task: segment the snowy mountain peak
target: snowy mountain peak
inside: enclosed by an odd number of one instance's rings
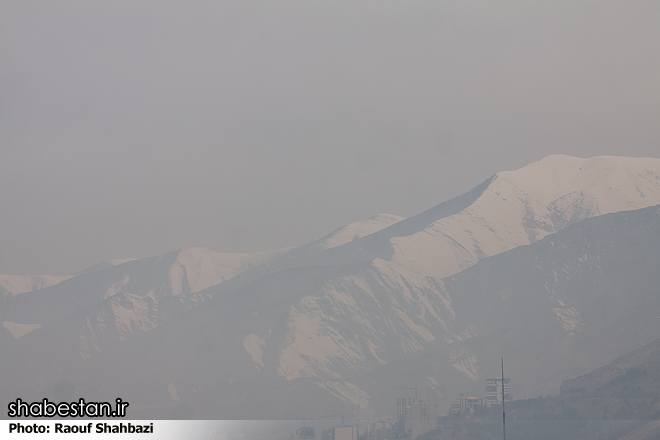
[[[589,158],[580,158],[564,155],[552,155],[514,171],[499,172],[496,176],[510,182],[541,205],[548,205],[566,195],[578,191],[599,199],[600,213],[613,212],[650,206],[659,202],[645,203],[643,199],[648,195],[652,197],[660,192],[660,159],[607,156],[600,156]]]
[[[488,186],[471,204],[461,211],[439,219],[414,234],[390,239],[394,252],[391,261],[417,273],[442,278],[466,269],[484,257],[494,255],[522,245],[530,244],[573,223],[602,214],[639,209],[660,204],[660,159],[603,156],[585,159],[562,155],[553,155],[514,171],[500,172],[487,182]]]

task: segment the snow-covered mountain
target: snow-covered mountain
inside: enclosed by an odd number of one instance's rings
[[[406,218],[389,214],[379,214],[363,220],[346,225],[336,230],[316,241],[306,246],[311,251],[319,251],[337,247],[356,239],[372,234],[401,221]]]
[[[585,373],[596,365],[603,364],[628,351],[656,339],[660,335],[657,323],[660,312],[660,275],[657,271],[660,261],[660,206],[655,206],[639,210],[610,214],[580,222],[535,243],[484,259],[469,269],[442,280],[442,291],[451,298],[456,320],[451,325],[452,334],[470,337],[446,341],[439,341],[422,355],[434,357],[444,371],[444,377],[450,377],[449,368],[459,374],[450,383],[462,383],[463,390],[472,393],[483,392],[483,379],[497,374],[499,355],[506,357],[508,374],[517,379],[514,389],[520,399],[557,392],[562,379]],[[409,364],[420,362],[408,360]]]
[[[439,278],[451,275],[465,269],[484,257],[494,255],[519,246],[529,244],[580,220],[604,214],[653,206],[660,203],[660,159],[608,157],[597,157],[584,159],[561,155],[550,156],[514,171],[500,172],[483,184],[483,190],[470,204],[455,212],[432,214],[438,207],[417,216],[427,220],[414,228],[403,228],[404,225],[417,223],[414,217],[382,231],[383,238],[387,238],[392,255],[385,259],[405,270]]]
[[[106,338],[125,340],[135,331],[148,331],[170,318],[204,301],[206,297],[198,293],[209,287],[217,285],[245,270],[264,263],[286,251],[285,249],[249,254],[226,254],[214,252],[204,248],[188,248],[156,257],[103,263],[83,271],[77,276],[63,278],[62,282],[45,288],[23,293],[1,312],[3,324],[16,338],[25,335],[29,329],[36,329],[64,320],[80,321],[80,355],[87,357],[100,350],[102,342]]]
[[[80,336],[80,354],[86,357],[100,350],[99,342],[106,336],[109,322],[115,333],[112,338],[127,339],[135,330],[148,331],[170,318],[203,302],[209,297],[198,292],[220,284],[250,269],[263,265],[287,253],[291,248],[252,253],[219,253],[203,248],[187,248],[156,257],[141,259],[112,260],[94,265],[75,275],[63,276],[20,276],[0,275],[0,289],[5,288],[0,315],[4,326],[16,338],[68,316],[78,316],[79,309],[86,309]],[[387,214],[381,214],[345,226],[304,247],[307,254],[331,248],[387,227],[404,218]],[[18,300],[13,299],[18,294],[27,292]]]
[[[291,306],[287,319],[287,333],[277,361],[277,367],[281,377],[290,380],[300,377],[322,378],[325,384],[339,383],[336,393],[351,402],[365,404],[366,391],[345,386],[340,379],[351,372],[348,366],[369,368],[419,352],[438,337],[449,342],[459,341],[483,332],[472,326],[463,326],[460,331],[451,331],[451,323],[456,320],[451,296],[440,288],[440,279],[468,268],[483,258],[534,242],[547,235],[586,218],[612,212],[642,208],[660,203],[660,160],[607,157],[581,159],[565,156],[551,156],[515,171],[499,173],[467,194],[375,233],[320,254],[311,261],[329,264],[350,263],[341,275],[324,281],[318,288]],[[346,369],[343,376],[334,364],[342,365]],[[383,316],[390,316],[387,323],[379,323]],[[357,301],[361,296],[366,300],[362,305]]]
[[[474,290],[459,288],[455,278],[465,285],[500,274],[549,290],[557,287],[546,279],[528,278],[525,271],[505,273],[506,264],[494,273],[477,271],[492,257],[533,243],[536,250],[557,242],[569,250],[551,263],[538,263],[544,270],[551,266],[558,283],[572,252],[583,252],[582,258],[606,258],[589,253],[604,240],[620,240],[617,234],[626,234],[625,219],[609,239],[604,232],[586,243],[574,237],[553,241],[547,236],[589,218],[622,211],[636,210],[660,204],[660,159],[639,158],[551,156],[520,169],[499,173],[469,192],[408,219],[383,214],[345,226],[312,243],[295,248],[254,254],[220,254],[205,249],[193,248],[86,272],[51,287],[20,294],[0,315],[12,337],[0,337],[16,354],[2,369],[14,372],[12,387],[7,385],[7,374],[1,377],[0,387],[10,394],[36,392],[35,382],[46,388],[61,380],[74,381],[62,372],[74,371],[80,393],[97,396],[119,389],[142,403],[146,415],[168,416],[157,408],[171,408],[186,400],[197,409],[213,407],[215,412],[197,412],[198,417],[293,417],[339,411],[344,408],[381,409],[395,381],[414,377],[436,391],[436,398],[453,399],[454,384],[469,387],[482,381],[489,350],[506,346],[496,341],[514,330],[526,334],[524,327],[500,325],[500,320],[534,325],[535,318],[558,331],[526,332],[560,351],[601,327],[587,325],[584,307],[595,307],[594,319],[621,329],[625,321],[609,315],[609,309],[596,307],[598,296],[580,304],[573,288],[556,298],[529,300],[511,286],[501,285],[497,301],[488,296],[494,281]],[[548,361],[544,381],[523,368],[519,373],[530,385],[527,391],[550,389],[566,370]],[[604,363],[595,351],[586,349],[572,365],[571,376]],[[577,269],[569,278],[578,285],[589,277]],[[607,352],[615,352],[631,340],[621,337]],[[645,227],[654,233],[658,218],[651,216]],[[522,347],[534,342],[516,336]],[[657,285],[644,271],[651,290]],[[646,233],[636,229],[635,241]],[[640,302],[639,285],[633,296]],[[111,372],[99,365],[113,365]]]
[[[9,294],[13,296],[23,293],[46,288],[64,281],[72,277],[73,275],[50,276],[50,275],[27,276],[17,275],[0,275],[0,292]]]
[[[16,296],[23,293],[35,291],[58,284],[72,277],[72,275],[68,276],[58,276],[42,275],[38,276],[20,275],[0,275],[0,313],[12,305]],[[8,324],[4,326],[16,337],[20,337],[22,335],[40,327],[39,325],[24,325],[18,324],[16,325]]]

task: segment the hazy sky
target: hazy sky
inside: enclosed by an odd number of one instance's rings
[[[471,188],[496,172],[519,167],[550,154],[660,156],[660,2],[654,1],[280,1],[55,1],[3,0],[0,4],[0,274],[70,273],[107,259],[151,256],[187,246],[204,246],[218,251],[241,252],[304,244],[344,224],[384,212],[409,217]]]

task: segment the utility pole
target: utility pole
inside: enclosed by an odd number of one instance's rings
[[[504,381],[504,377],[503,360],[503,356],[502,358],[502,383],[501,381],[502,389],[502,405],[503,413],[502,411],[503,419],[503,439],[506,440],[505,419],[505,402]]]

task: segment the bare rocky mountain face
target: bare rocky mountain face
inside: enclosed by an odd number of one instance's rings
[[[426,390],[426,400],[447,404],[461,392],[483,393],[484,379],[496,374],[500,354],[508,361],[514,397],[529,397],[556,390],[563,379],[581,374],[658,337],[658,293],[659,218],[657,208],[642,209],[660,204],[660,159],[551,156],[519,170],[499,173],[464,195],[408,219],[383,214],[344,227],[306,246],[252,254],[222,254],[195,247],[151,258],[92,268],[49,287],[4,295],[0,333],[3,355],[0,361],[0,391],[3,396],[33,398],[68,393],[106,401],[119,396],[131,403],[132,417],[242,418],[289,418],[330,416],[359,410],[391,415],[394,397],[408,393],[396,388],[416,386]]]

